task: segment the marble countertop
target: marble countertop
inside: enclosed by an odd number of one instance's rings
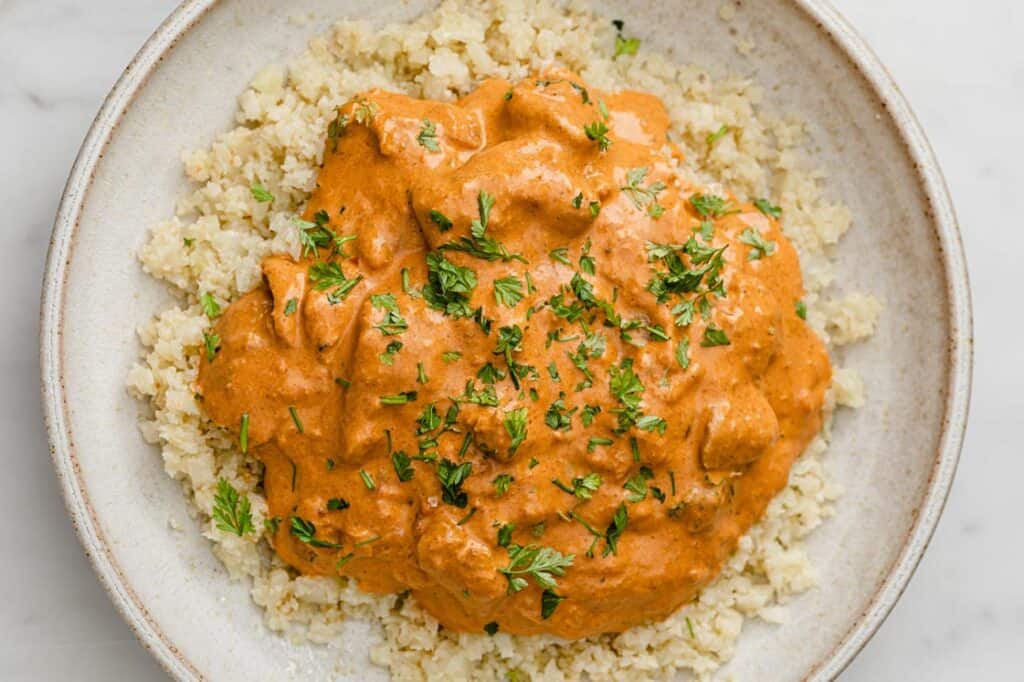
[[[1018,476],[1024,481],[1024,451],[1014,430],[1024,412],[1024,322],[1020,302],[1024,230],[1017,224],[1024,211],[1024,137],[1019,126],[1024,118],[1024,4],[1011,0],[975,0],[969,3],[922,0],[834,0],[879,53],[905,91],[936,148],[958,208],[971,269],[976,319],[976,370],[972,414],[960,470],[942,522],[913,581],[885,625],[841,679],[847,682],[899,679],[956,680],[1024,680],[1019,648],[1024,641],[1024,538],[1020,526]],[[104,95],[146,37],[175,4],[175,0],[0,0],[0,204],[10,208],[0,228],[0,307],[7,321],[0,342],[0,425],[3,468],[0,478],[0,517],[6,519],[0,576],[4,589],[0,620],[0,679],[157,680],[165,676],[123,624],[88,565],[68,521],[50,463],[38,395],[37,336],[38,290],[53,217],[73,157]]]

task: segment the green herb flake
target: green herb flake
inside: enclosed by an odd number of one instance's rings
[[[740,236],[740,242],[750,246],[751,248],[746,259],[749,261],[759,260],[764,257],[771,256],[775,251],[778,245],[773,241],[766,241],[758,230],[751,228],[747,228]]]
[[[584,131],[588,139],[597,142],[599,151],[604,152],[608,150],[612,143],[612,141],[606,134],[611,131],[603,121],[597,121],[584,126]],[[579,208],[579,206],[574,207]]]
[[[290,298],[286,303],[284,310],[285,317],[293,315],[297,311],[298,303],[298,298]]]
[[[807,319],[807,311],[806,304],[801,300],[797,300],[794,304],[796,314],[800,319],[805,320]]]
[[[710,323],[705,329],[703,337],[701,341],[701,346],[706,347],[725,346],[730,345],[730,340],[723,330]]]
[[[327,509],[330,511],[339,511],[347,509],[350,507],[350,503],[343,498],[329,498],[327,502]]]
[[[528,408],[524,407],[506,411],[503,423],[504,427],[511,440],[509,448],[509,454],[514,454],[519,447],[525,440],[527,436]]]
[[[220,349],[221,341],[221,337],[215,333],[204,332],[203,335],[207,361],[212,363]]]
[[[522,282],[514,276],[506,277],[495,279],[493,284],[495,298],[498,303],[511,308],[520,302],[524,296]]]
[[[497,570],[508,579],[508,594],[513,594],[522,590],[528,585],[527,577],[531,578],[540,587],[546,590],[557,589],[556,577],[564,576],[565,569],[573,565],[575,557],[571,554],[565,555],[550,547],[530,544],[525,546],[509,545],[507,549],[509,556],[509,565]]]
[[[290,530],[291,534],[301,541],[314,547],[330,549],[340,549],[342,545],[322,540],[315,537],[316,531],[316,527],[313,523],[293,514],[290,518]]]
[[[782,212],[781,207],[774,205],[768,200],[763,198],[753,200],[754,205],[762,214],[775,219],[781,218]]]
[[[499,624],[493,621],[488,623],[484,627],[484,632],[489,635],[494,636],[499,630]],[[512,94],[510,90],[507,94],[508,95]]]
[[[727,135],[731,130],[729,126],[723,124],[718,130],[707,135],[706,140],[707,145],[710,147]]]
[[[239,443],[240,451],[244,454],[248,453],[248,445],[249,431],[250,417],[248,413],[241,414],[240,424]]]
[[[201,296],[200,301],[202,309],[207,317],[212,320],[220,316],[222,311],[220,306],[214,298],[208,291]]]
[[[250,501],[246,495],[239,495],[238,491],[223,477],[218,480],[212,512],[212,517],[217,528],[223,531],[235,534],[240,537],[255,530],[252,521]]]
[[[442,502],[460,508],[465,508],[468,503],[468,494],[461,490],[462,485],[467,477],[472,473],[472,462],[465,462],[459,465],[445,458],[438,463],[436,473],[442,489]]]
[[[360,469],[359,472],[360,477],[364,485],[368,490],[373,491],[377,488],[374,480],[370,474],[364,470]]]
[[[250,190],[253,197],[257,202],[264,203],[273,202],[275,199],[274,195],[269,192],[262,184],[257,183],[251,186]]]
[[[683,339],[676,345],[675,356],[677,362],[682,369],[686,369],[690,366],[689,349],[689,339]]]
[[[541,599],[541,617],[546,620],[552,616],[558,606],[566,597],[560,595],[549,589],[543,591]]]
[[[508,474],[501,474],[494,478],[492,482],[495,488],[496,496],[501,497],[507,493],[511,484],[514,480],[514,477]]]
[[[380,396],[380,404],[391,406],[404,405],[413,402],[417,399],[417,391],[406,391],[396,394]]]
[[[429,218],[438,228],[442,232],[446,232],[453,228],[453,223],[450,219],[440,212],[436,210],[431,210],[429,213]]]
[[[417,137],[417,142],[422,146],[432,152],[438,152],[440,149],[436,135],[436,124],[426,118],[422,122],[422,126]]]
[[[302,421],[301,421],[295,406],[289,406],[288,410],[293,422],[295,425],[297,430],[300,434],[304,433],[304,427]]]

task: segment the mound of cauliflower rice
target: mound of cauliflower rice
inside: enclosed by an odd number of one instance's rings
[[[783,208],[783,228],[801,255],[808,320],[832,348],[870,337],[882,306],[871,295],[829,296],[833,273],[828,253],[852,224],[849,211],[823,197],[823,178],[799,152],[806,134],[800,121],[775,117],[759,108],[759,87],[740,77],[714,80],[701,67],[672,64],[651,50],[615,56],[616,27],[578,2],[562,8],[536,0],[449,0],[412,23],[381,27],[342,21],[286,65],[266,66],[238,99],[237,125],[206,148],[184,154],[185,171],[193,189],[178,201],[176,216],[155,226],[139,257],[146,272],[170,284],[180,301],[138,329],[145,354],[128,375],[129,390],[147,405],[139,424],[146,440],[160,447],[167,474],[180,481],[216,554],[235,579],[252,581],[251,597],[265,610],[265,625],[296,642],[332,643],[347,618],[370,621],[378,636],[370,658],[400,680],[452,679],[577,680],[585,673],[591,680],[666,679],[682,671],[707,679],[734,654],[746,617],[779,622],[787,599],[814,586],[816,577],[800,541],[832,514],[839,491],[828,481],[822,462],[829,438],[828,426],[794,465],[788,487],[780,493],[712,585],[672,617],[621,633],[572,642],[548,638],[446,632],[411,599],[363,594],[347,580],[299,576],[276,558],[263,533],[266,505],[261,488],[261,465],[206,419],[193,391],[207,320],[199,301],[208,292],[223,306],[259,284],[261,258],[279,252],[299,256],[298,232],[293,222],[315,185],[325,132],[339,105],[364,89],[384,88],[423,98],[451,100],[472,90],[481,79],[497,76],[515,81],[553,66],[566,66],[599,89],[641,89],[662,98],[672,119],[671,137],[685,152],[694,179],[712,190],[726,186],[740,197],[769,196]],[[220,477],[249,497],[256,532],[241,537],[218,529],[210,517]],[[863,405],[864,385],[855,370],[836,367],[827,407]],[[250,188],[260,184],[276,197],[272,204],[258,201]],[[337,676],[358,674],[339,659]]]

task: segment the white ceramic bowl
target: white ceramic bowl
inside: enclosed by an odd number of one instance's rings
[[[970,304],[964,258],[950,200],[924,135],[883,67],[837,13],[819,0],[762,0],[746,3],[728,26],[715,18],[721,0],[674,2],[623,0],[594,3],[605,15],[630,17],[630,30],[644,38],[644,48],[670,51],[678,61],[702,63],[716,72],[748,72],[768,87],[770,107],[799,114],[813,126],[815,160],[831,174],[830,191],[852,208],[857,223],[838,252],[843,286],[875,292],[887,305],[876,336],[841,359],[863,371],[871,399],[865,409],[840,414],[829,469],[846,490],[835,517],[807,543],[822,585],[793,602],[786,625],[748,625],[730,670],[745,679],[827,679],[837,675],[878,627],[902,591],[932,534],[954,474],[968,405],[971,362]],[[414,14],[428,2],[332,0],[188,0],[163,23],[129,66],[102,107],[72,170],[53,233],[42,303],[42,389],[54,461],[74,524],[98,575],[143,644],[178,680],[285,678],[287,661],[300,660],[293,673],[324,678],[336,653],[314,646],[296,648],[264,630],[244,584],[231,582],[188,516],[179,486],[163,473],[160,457],[138,434],[135,405],[124,389],[125,373],[139,353],[133,330],[168,299],[163,287],[143,274],[134,257],[149,225],[171,214],[176,196],[184,189],[179,152],[201,145],[231,123],[236,97],[260,67],[302,49],[306,39],[340,16],[395,20]],[[757,35],[758,50],[751,61],[737,56],[729,28]],[[341,646],[354,661],[365,657],[365,631],[355,627]],[[289,15],[309,10],[324,18],[300,29],[286,23]],[[168,531],[171,516],[184,521],[184,533]],[[383,677],[378,670],[359,677]]]

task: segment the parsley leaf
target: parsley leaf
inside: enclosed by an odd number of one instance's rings
[[[492,482],[495,488],[496,494],[499,497],[504,496],[508,491],[511,484],[514,480],[514,477],[508,474],[501,474],[494,478]]]
[[[777,219],[781,218],[782,211],[781,207],[774,205],[768,200],[763,198],[753,200],[755,207],[764,215]]]
[[[599,151],[603,152],[608,150],[612,143],[611,139],[607,137],[609,129],[603,121],[597,121],[584,126],[584,131],[588,139],[598,142]]]
[[[701,344],[702,347],[710,347],[730,345],[730,340],[724,331],[710,323],[705,329]]]
[[[567,567],[572,566],[575,558],[572,554],[564,555],[550,547],[530,544],[525,546],[511,545],[507,548],[509,555],[509,565],[498,570],[508,578],[508,594],[513,594],[525,588],[529,582],[523,576],[530,576],[538,586],[548,590],[557,589],[556,577],[563,576]]]
[[[217,318],[222,312],[220,306],[209,292],[207,292],[201,295],[200,302],[205,314],[210,320]]]
[[[714,146],[714,144],[731,131],[729,126],[723,124],[716,132],[708,134],[706,138],[706,142],[709,147]]]
[[[774,241],[766,241],[758,230],[751,228],[747,228],[740,236],[740,242],[752,246],[747,257],[748,261],[758,260],[764,257],[772,255],[775,251],[777,246]]]
[[[331,549],[340,549],[342,545],[315,538],[316,527],[313,523],[293,514],[290,518],[290,530],[291,534],[301,541],[315,547]]]
[[[520,407],[506,412],[503,422],[504,428],[510,437],[511,441],[509,449],[509,454],[514,454],[521,444],[525,441],[527,434],[528,408],[524,407]]]
[[[494,280],[494,292],[496,300],[500,303],[508,307],[513,307],[524,298],[522,282],[514,276],[509,276]]]
[[[453,264],[441,254],[428,252],[426,259],[428,270],[427,282],[422,291],[424,298],[430,307],[439,310],[452,317],[471,317],[473,313],[469,306],[470,295],[477,285],[477,278],[473,270]]]
[[[436,474],[442,488],[442,499],[444,503],[464,509],[468,503],[468,494],[460,489],[467,477],[471,474],[472,462],[467,462],[457,465],[446,457],[438,463]]]
[[[275,198],[262,184],[257,183],[251,186],[250,190],[253,197],[257,202],[264,203],[273,202]]]
[[[667,188],[666,183],[659,181],[654,183],[645,188],[641,186],[649,172],[646,167],[638,167],[628,171],[626,175],[626,185],[619,188],[626,193],[632,200],[637,209],[647,211],[649,215],[656,218],[663,214],[664,210],[658,203],[656,196]]]
[[[433,152],[438,152],[440,149],[436,135],[436,124],[425,118],[422,122],[422,126],[417,137],[417,142],[422,146]]]
[[[232,533],[241,536],[254,531],[251,513],[251,505],[247,495],[240,495],[234,487],[224,478],[219,478],[217,485],[217,491],[214,497],[214,505],[212,511],[212,517],[215,522],[216,527],[223,531]]]

